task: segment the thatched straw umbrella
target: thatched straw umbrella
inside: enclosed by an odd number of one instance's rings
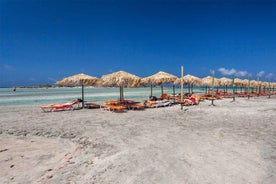
[[[193,93],[193,89],[194,85],[199,86],[202,84],[201,81],[201,79],[195,76],[191,76],[193,77],[193,82],[191,83],[192,87],[191,91],[192,90]]]
[[[258,81],[254,80],[251,80],[250,82],[250,86],[255,87],[255,89],[258,85]]]
[[[251,89],[252,87],[252,93],[255,87],[256,91],[257,93],[258,85],[258,81],[254,80],[251,80],[250,83]]]
[[[234,82],[236,90],[237,92],[237,88],[238,86],[241,87],[241,90],[239,91],[243,91],[242,90],[243,83],[244,84],[242,79],[236,78],[235,78]]]
[[[271,85],[271,89],[272,87],[273,94],[275,94],[276,82],[272,82]]]
[[[268,88],[269,86],[269,82],[261,82],[261,86],[264,88]]]
[[[243,80],[242,81],[242,87],[244,88],[244,92],[246,92],[249,100],[250,94],[249,95],[250,89],[250,80],[249,79],[245,79]]]
[[[208,76],[204,78],[202,78],[201,84],[203,85],[212,86],[212,76]],[[219,79],[215,78],[214,79],[214,86],[219,86],[220,84],[220,83]]]
[[[187,83],[189,90],[189,94],[191,94],[191,84],[193,88],[193,85],[198,85],[198,87],[201,83],[201,79],[195,76],[193,76],[189,74],[187,75],[186,75],[182,78],[181,79],[177,79],[175,82],[175,84],[180,84],[182,79],[184,85],[186,85]]]
[[[141,80],[141,83],[146,84],[150,83],[151,85],[151,97],[152,95],[152,85],[161,85],[161,95],[163,95],[163,85],[161,84],[168,83],[174,83],[177,78],[177,77],[171,74],[161,71],[159,71],[159,72],[153,75],[146,77]]]
[[[261,88],[263,88],[263,92],[267,92],[266,91],[270,86],[269,82],[261,82]]]
[[[111,85],[120,87],[120,101],[123,101],[124,99],[123,92],[123,88],[126,84],[129,87],[134,87],[139,85],[141,80],[141,78],[137,76],[124,71],[119,71],[110,74],[104,75],[101,77],[102,85],[106,85],[110,86]]]
[[[232,80],[228,78],[223,77],[219,79],[220,83],[220,86],[224,86],[224,93],[227,93],[228,91],[227,87],[230,86],[231,86],[232,82]]]
[[[208,76],[201,79],[201,85],[205,85],[206,87],[206,95],[207,93],[207,86],[210,87],[212,87],[213,83],[212,85],[213,81],[213,77],[212,76]],[[215,78],[214,79],[214,86],[219,86],[220,84],[220,83],[219,79]]]
[[[248,86],[249,80],[248,79],[244,79],[243,81],[242,79],[242,86]]]
[[[203,85],[207,85],[206,88],[206,94],[207,92],[207,86],[211,86],[212,88],[212,98],[211,102],[213,102],[210,104],[214,106],[214,86],[218,86],[217,87],[221,84],[220,83],[219,79],[215,78],[215,72],[213,69],[211,72],[212,76],[208,76],[202,79],[202,83]]]
[[[94,85],[99,79],[95,77],[91,76],[81,73],[81,74],[74,75],[69,77],[63,78],[62,80],[55,82],[59,85],[65,85],[69,86],[69,85],[73,86],[81,84],[84,85]]]
[[[266,82],[267,84],[266,89],[268,93],[268,97],[270,98],[271,94],[271,82]]]
[[[274,93],[276,86],[276,82],[272,82],[271,85],[271,87]]]
[[[242,86],[243,84],[243,80],[238,78],[237,79],[236,77],[234,82],[235,86]]]
[[[61,80],[56,82],[56,84],[66,86],[74,86],[81,85],[82,87],[82,109],[84,106],[84,86],[87,85],[93,85],[97,83],[99,79],[95,77],[91,76],[82,73],[80,74],[79,74],[64,78]]]

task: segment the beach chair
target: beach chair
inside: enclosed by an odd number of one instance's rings
[[[122,105],[127,107],[128,110],[143,110],[145,107],[145,105],[140,103],[141,102],[137,102],[133,100],[123,100],[125,101],[121,101],[118,105]]]
[[[106,99],[105,104],[100,105],[101,110],[107,110],[113,112],[125,112],[127,110],[127,106],[125,104],[126,102],[125,101],[113,100],[107,100]]]
[[[165,107],[173,105],[172,104],[172,102],[168,101],[160,101],[162,102],[158,102],[155,106],[156,107]]]
[[[127,108],[130,110],[144,110],[145,109],[145,105],[140,103],[130,103],[132,104],[127,104]]]
[[[144,104],[146,104],[146,107],[151,108],[165,107],[170,106],[174,103],[170,101],[152,101],[154,102],[150,101],[148,101]]]
[[[82,101],[79,99],[71,102],[70,102],[62,104],[52,104],[41,106],[39,107],[41,108],[43,112],[51,112],[58,111],[73,110],[77,108],[80,108],[79,105]]]
[[[88,102],[86,103],[85,104],[85,108],[92,109],[100,108],[100,104]]]
[[[127,108],[126,106],[121,105],[107,104],[103,104],[100,106],[101,110],[107,110],[113,112],[125,112]]]
[[[181,107],[182,110],[184,105],[185,106],[198,105],[201,100],[202,102],[202,99],[200,95],[195,95],[197,96],[192,96],[189,98],[184,99],[184,100],[179,103]]]

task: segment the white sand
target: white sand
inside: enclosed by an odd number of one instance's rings
[[[179,105],[170,107],[154,109],[147,109],[143,111],[129,111],[125,113],[113,113],[96,109],[86,109],[82,110],[44,113],[37,106],[21,107],[0,107],[0,179],[1,183],[102,183],[182,183],[243,184],[247,183],[260,184],[270,184],[276,182],[276,95],[270,99],[264,97],[247,99],[238,97],[235,102],[231,103],[231,99],[227,99],[215,101],[216,107],[210,106],[210,101],[203,102],[197,106],[188,107],[181,111]]]

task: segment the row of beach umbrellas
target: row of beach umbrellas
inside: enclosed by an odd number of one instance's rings
[[[119,86],[136,87],[142,84],[163,85],[161,84],[169,83],[176,84],[180,84],[182,78],[183,83],[187,85],[206,86],[212,86],[212,82],[213,78],[212,76],[208,76],[203,78],[199,78],[195,76],[189,75],[189,74],[180,79],[174,75],[161,71],[153,75],[143,78],[137,76],[124,71],[119,71],[110,74],[104,75],[100,78],[99,78],[84,74],[83,73],[64,78],[61,80],[56,82],[56,84],[64,86],[75,86],[79,85],[90,86],[94,85],[111,86]],[[214,77],[214,86],[232,86],[234,81],[234,86],[242,86],[244,87],[250,85],[250,87],[261,87],[270,88],[268,87],[275,88],[276,86],[276,82],[264,82],[253,80],[244,79],[244,80],[238,78],[232,79],[223,77],[219,79]]]
[[[56,82],[56,84],[64,86],[71,86],[82,85],[82,90],[84,86],[100,85],[103,86],[115,86],[120,87],[120,100],[123,100],[123,86],[132,87],[136,87],[140,85],[144,85],[149,84],[151,85],[151,96],[152,94],[152,85],[161,85],[161,93],[163,93],[163,84],[170,83],[174,85],[180,84],[182,79],[182,83],[189,86],[189,93],[190,91],[190,87],[195,85],[198,86],[239,86],[244,87],[248,86],[258,88],[258,87],[269,88],[276,88],[276,83],[263,82],[254,80],[249,80],[247,79],[243,80],[238,78],[232,79],[226,78],[224,77],[219,79],[212,76],[208,76],[204,78],[199,78],[195,76],[190,75],[186,75],[179,79],[177,76],[161,71],[153,75],[143,78],[137,76],[124,71],[120,71],[105,75],[100,78],[84,74],[83,73],[64,78],[61,80]],[[83,96],[83,89],[82,91],[82,98]]]

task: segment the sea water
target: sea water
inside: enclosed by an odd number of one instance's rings
[[[17,88],[15,92],[12,88],[0,88],[0,106],[21,105],[40,105],[56,103],[64,103],[78,99],[82,99],[82,89],[77,87],[73,88]],[[120,97],[119,88],[94,88],[84,87],[84,100],[91,102],[96,102],[108,100],[116,100]],[[141,100],[145,100],[149,98],[151,90],[148,86],[144,88],[124,88],[124,99]],[[153,87],[153,96],[159,97],[161,94],[161,87]],[[169,94],[173,93],[173,87],[164,87],[162,92]],[[197,94],[205,90],[201,88],[194,88],[194,92]],[[175,88],[175,93],[177,94],[181,93],[180,88]],[[188,92],[188,90],[184,88],[184,92]]]

